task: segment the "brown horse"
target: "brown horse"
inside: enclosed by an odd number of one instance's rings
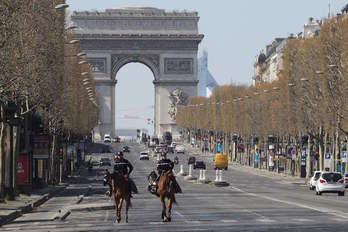
[[[157,192],[160,197],[160,198],[162,205],[162,221],[165,222],[170,222],[171,220],[171,211],[172,205],[173,203],[177,204],[175,197],[175,187],[174,185],[175,179],[174,175],[172,171],[168,171],[161,175],[161,176],[158,183],[158,187]],[[169,199],[168,200],[168,216],[166,213],[166,209],[165,198]]]
[[[130,202],[131,194],[127,178],[121,174],[117,173],[111,173],[113,174],[109,174],[108,179],[111,184],[112,188],[112,192],[114,196],[115,203],[116,217],[117,222],[120,223],[121,219],[121,210],[124,200],[126,203],[126,223],[128,223],[128,210],[130,206],[131,208],[131,200]]]

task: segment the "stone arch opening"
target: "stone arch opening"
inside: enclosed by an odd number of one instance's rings
[[[155,94],[153,82],[154,78],[153,71],[146,65],[141,62],[130,62],[123,65],[117,72],[115,78],[117,81],[115,88],[115,120],[116,134],[120,134],[117,132],[128,133],[123,129],[134,129],[147,129],[150,135],[154,133],[154,116]]]
[[[154,80],[158,80],[159,78],[159,56],[157,55],[140,55],[124,54],[121,54],[117,55],[113,55],[112,58],[112,78],[116,78],[116,76],[119,70],[124,66],[130,63],[140,63],[146,66],[150,69],[153,74]]]

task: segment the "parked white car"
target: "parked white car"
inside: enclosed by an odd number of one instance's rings
[[[316,187],[317,180],[319,179],[321,172],[322,171],[315,171],[313,176],[311,178],[309,184],[309,188],[310,190],[314,190]]]
[[[321,195],[323,193],[338,193],[339,196],[344,196],[345,192],[344,183],[344,179],[341,174],[342,173],[334,172],[322,172],[316,184],[316,193],[317,195]]]
[[[149,151],[144,151],[140,152],[140,154],[139,159],[142,160],[149,160]]]
[[[111,143],[111,138],[110,134],[105,134],[104,137],[104,143]]]
[[[180,153],[184,154],[185,152],[185,147],[182,145],[177,144],[175,147],[175,151],[176,153]]]

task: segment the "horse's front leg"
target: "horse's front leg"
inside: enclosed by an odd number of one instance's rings
[[[130,198],[127,198],[126,201],[126,223],[128,223],[128,211],[130,204]]]
[[[121,210],[123,202],[123,198],[120,198],[119,200],[119,204],[117,205],[118,211],[117,220],[119,224],[121,220]]]
[[[173,202],[173,198],[171,197],[169,197],[168,202],[168,220],[170,223],[171,219],[171,211]]]
[[[114,199],[115,197],[115,206],[116,216],[116,220],[119,224],[120,220],[119,207],[119,198],[115,196]]]
[[[163,222],[167,222],[168,221],[166,213],[166,212],[165,197],[163,196],[161,196],[162,210],[162,220]]]

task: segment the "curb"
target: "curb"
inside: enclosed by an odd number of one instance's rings
[[[7,224],[16,219],[24,214],[32,212],[33,210],[34,209],[38,207],[44,203],[55,195],[64,190],[67,186],[67,185],[64,186],[54,191],[53,192],[44,194],[44,195],[33,202],[25,206],[21,207],[17,210],[12,213],[8,214],[7,216],[3,216],[3,219],[0,220],[0,227]]]

